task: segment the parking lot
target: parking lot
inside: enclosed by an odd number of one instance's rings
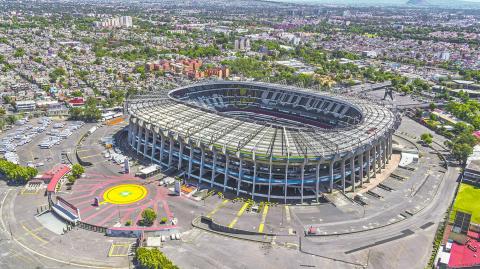
[[[0,153],[8,160],[14,163],[26,166],[35,167],[41,172],[45,171],[59,163],[68,163],[68,158],[78,139],[86,130],[91,124],[86,124],[80,121],[67,121],[43,117],[41,118],[30,118],[26,117],[16,122],[11,128],[0,135]]]

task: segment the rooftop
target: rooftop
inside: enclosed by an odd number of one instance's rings
[[[347,105],[359,110],[363,116],[361,122],[354,124],[347,128],[326,129],[311,127],[307,129],[283,128],[270,124],[261,124],[255,121],[248,121],[243,118],[227,116],[212,110],[198,107],[178,100],[156,96],[151,96],[131,102],[129,107],[133,122],[143,124],[156,130],[162,130],[171,134],[178,134],[187,139],[186,143],[201,144],[208,146],[212,146],[220,150],[238,154],[248,158],[265,159],[302,159],[306,158],[314,160],[329,159],[337,155],[349,154],[359,148],[370,144],[395,129],[398,123],[398,119],[390,109],[367,100],[344,96],[337,96],[327,93],[278,85],[254,82],[218,82],[189,86],[183,88],[195,91],[194,87],[200,88],[206,86],[218,88],[229,86],[234,84],[240,87],[251,86],[265,89],[271,91],[282,91],[291,95],[302,95],[323,101],[318,107],[322,104],[331,109],[344,111],[338,104]],[[321,111],[313,107],[307,107],[307,111]],[[205,102],[224,102],[217,98]]]

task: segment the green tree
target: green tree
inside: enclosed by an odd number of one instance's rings
[[[72,167],[71,174],[72,172],[72,174],[75,178],[79,178],[85,171],[84,167],[82,165],[78,164],[74,164]]]
[[[156,212],[151,208],[146,208],[142,213],[142,224],[146,226],[151,226],[154,222],[157,216]]]
[[[38,172],[37,169],[30,167],[24,167],[13,163],[3,159],[0,159],[0,174],[4,176],[4,178],[8,180],[9,181],[13,181],[23,183],[25,183],[32,178],[36,176]]]
[[[156,248],[151,248],[139,247],[136,252],[136,259],[140,267],[140,268],[151,269],[178,269],[178,267],[171,262],[163,253]]]
[[[72,174],[73,175],[68,175],[67,179],[70,184],[74,184],[77,178],[78,177],[76,177]]]
[[[97,101],[96,99],[92,97],[88,97],[86,102],[85,105],[83,113],[83,118],[87,121],[98,121],[101,117],[101,112],[99,108],[97,108]]]
[[[22,48],[18,48],[14,53],[14,57],[19,58],[24,56],[25,54],[25,50]]]
[[[465,165],[468,158],[473,152],[473,148],[471,145],[464,143],[454,143],[452,149],[452,154],[458,161],[461,165]]]
[[[83,93],[79,90],[73,92],[70,94],[74,97],[82,97],[83,95]]]
[[[465,133],[469,133],[471,134],[474,130],[474,128],[470,125],[464,122],[459,122],[454,125],[454,132],[458,134]]]
[[[7,124],[12,125],[16,122],[17,118],[15,115],[8,115],[6,119]]]
[[[75,120],[79,120],[83,118],[83,108],[77,107],[73,107],[69,109],[69,115],[70,119]]]
[[[13,105],[14,103],[14,101],[11,96],[5,95],[4,94],[3,99],[4,103]]]
[[[421,138],[422,142],[423,142],[428,145],[429,145],[433,142],[433,138],[432,134],[428,133],[423,133],[421,136]]]
[[[59,79],[67,74],[64,68],[61,67],[57,67],[59,68],[55,68],[52,72],[49,73],[50,81],[50,82],[54,83]]]

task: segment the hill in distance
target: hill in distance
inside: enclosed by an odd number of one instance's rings
[[[430,3],[426,0],[409,0],[407,3],[407,5],[427,5]]]

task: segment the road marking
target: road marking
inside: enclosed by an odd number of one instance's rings
[[[208,218],[210,218],[220,209],[230,200],[226,199],[224,200],[213,209],[215,210],[213,210],[208,214],[207,215]]]
[[[264,225],[268,211],[268,205],[264,205],[264,209],[263,210],[261,223],[260,223],[258,231],[259,233],[263,233],[264,227]]]
[[[47,243],[49,242],[40,237],[35,233],[31,230],[26,227],[25,225],[21,224],[24,229],[32,236],[40,241],[45,242],[43,243]]]
[[[6,227],[4,222],[3,219],[3,206],[6,199],[8,195],[11,190],[12,189],[8,189],[4,197],[0,206],[0,219],[2,227],[2,230],[5,231],[6,231]]]
[[[289,207],[288,205],[285,205],[285,209],[286,219],[289,224],[291,222],[291,218],[290,214]]]
[[[92,155],[81,157],[81,159],[85,159],[94,157],[99,156],[101,155],[99,154],[94,154]]]
[[[45,255],[34,250],[25,245],[18,240],[14,237],[13,236],[13,240],[24,249],[32,253],[44,258],[57,262],[68,265],[72,265],[75,266],[88,268],[105,269],[113,269],[113,267],[101,266],[91,265],[78,263],[59,259],[49,256]]]
[[[228,226],[229,228],[233,228],[237,222],[238,220],[243,214],[249,204],[248,202],[245,202],[239,211],[238,211],[236,216]]]
[[[287,224],[290,226],[291,222],[291,217],[290,210],[288,205],[285,205],[285,212]],[[290,235],[294,235],[293,229],[292,227],[288,227],[288,234]]]
[[[38,194],[38,191],[39,193],[40,188],[32,190],[33,189],[27,189],[25,186],[20,193],[22,195],[33,195]]]
[[[35,260],[34,262],[33,258],[27,256],[22,254],[23,253],[16,253],[11,257],[21,259],[23,261],[28,264],[33,265],[35,264]]]
[[[109,251],[108,256],[111,257],[124,257],[128,255],[128,249],[130,245],[131,244],[125,243],[121,244],[112,244]],[[122,247],[126,248],[126,253],[122,254],[114,254],[114,250],[117,248],[122,248]]]
[[[285,246],[288,247],[298,248],[299,245],[295,243],[290,243],[289,242],[285,243]]]

